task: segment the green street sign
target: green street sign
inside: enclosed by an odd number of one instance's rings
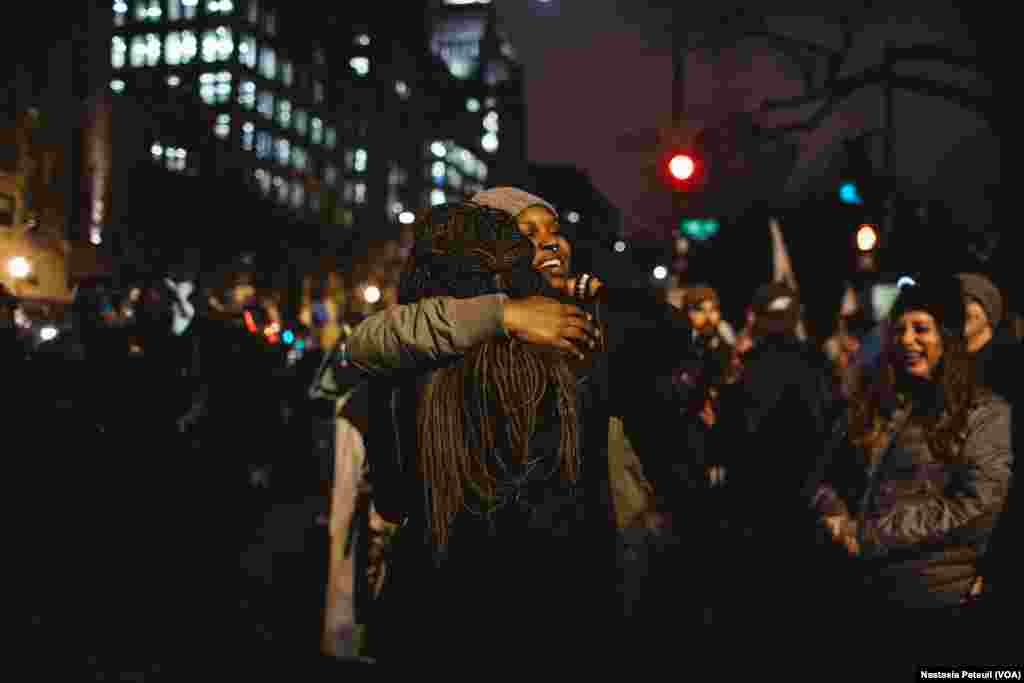
[[[698,241],[706,241],[718,233],[719,227],[719,222],[715,219],[695,219],[687,218],[680,221],[679,231],[682,236],[688,237]]]

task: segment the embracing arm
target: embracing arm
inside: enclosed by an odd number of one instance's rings
[[[458,357],[474,345],[504,333],[503,311],[507,297],[501,293],[465,299],[446,297],[427,298],[412,304],[393,306],[362,321],[345,342],[345,352],[350,363],[368,374],[386,375],[395,371],[420,369],[433,364]]]
[[[991,532],[1008,495],[1012,458],[1010,438],[1011,412],[1008,404],[1000,400],[992,400],[975,411],[969,421],[967,440],[963,448],[964,464],[953,487],[941,494],[907,500],[899,500],[881,505],[878,510],[860,520],[858,526],[858,540],[865,555],[875,557],[883,555],[889,551],[924,544],[970,543],[985,539]]]

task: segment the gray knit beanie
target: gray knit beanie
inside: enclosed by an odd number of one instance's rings
[[[554,216],[558,218],[558,212],[553,205],[543,199],[518,188],[510,187],[497,187],[477,192],[469,201],[485,206],[503,211],[514,217],[518,216],[523,210],[532,206],[539,205],[551,211]]]
[[[964,295],[974,299],[983,307],[990,322],[992,329],[996,329],[1002,320],[1003,312],[1003,306],[1002,297],[999,290],[991,280],[982,274],[974,273],[958,273],[957,276],[961,281]]]

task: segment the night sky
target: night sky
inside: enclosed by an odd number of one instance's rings
[[[526,81],[528,157],[538,163],[572,163],[588,172],[598,189],[623,211],[627,233],[648,235],[666,231],[664,217],[670,206],[667,193],[645,179],[640,169],[645,161],[644,145],[623,146],[622,139],[669,124],[671,117],[671,63],[668,0],[495,0],[504,28],[525,67]],[[921,198],[947,200],[956,221],[973,229],[996,228],[993,197],[1000,191],[1000,137],[974,113],[937,98],[897,92],[893,123],[895,132],[890,169]],[[987,57],[999,52],[998,18],[963,8],[962,3],[913,1],[878,5],[861,13],[875,33],[862,32],[846,66],[852,72],[870,66],[878,53],[877,33],[888,34],[893,45],[940,44],[962,53]],[[718,70],[709,60],[687,72],[687,110],[710,119],[729,109],[756,109],[763,100],[799,94],[799,76],[778,67],[752,64],[740,53]],[[839,138],[878,124],[881,114],[880,88],[868,89],[844,103],[819,131],[799,136],[800,158],[794,178],[807,185],[826,175]],[[777,2],[756,5],[757,12],[775,17],[774,27],[794,36],[835,47],[841,43],[835,15],[823,16],[821,3]],[[909,73],[933,75],[958,85],[968,82],[961,72],[912,67]],[[723,0],[704,10],[687,3],[687,11],[730,12],[747,4]],[[766,232],[756,241],[759,252],[767,243]],[[800,242],[794,225],[786,240]],[[992,95],[994,81],[983,93]]]

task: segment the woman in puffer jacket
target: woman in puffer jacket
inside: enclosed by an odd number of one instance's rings
[[[833,444],[809,483],[808,494],[832,540],[854,558],[854,574],[859,578],[857,590],[836,591],[856,599],[859,628],[867,624],[901,634],[901,641],[913,633],[933,633],[943,620],[965,616],[977,590],[977,565],[1006,500],[1011,478],[1010,408],[1006,401],[979,386],[972,377],[964,339],[964,310],[960,286],[950,276],[903,287],[890,313],[886,348],[876,373],[854,393],[846,414],[834,433]]]

